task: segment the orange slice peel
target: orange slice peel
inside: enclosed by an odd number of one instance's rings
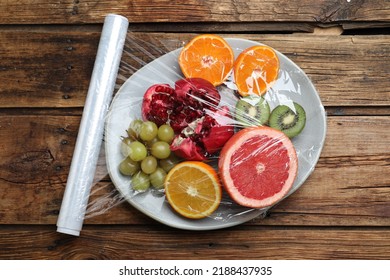
[[[218,207],[221,201],[222,195],[222,190],[218,175],[214,169],[209,165],[203,162],[195,161],[185,161],[176,165],[167,175],[165,182],[165,192],[168,202],[175,211],[185,217],[192,219],[200,219],[208,216],[214,212]]]
[[[209,81],[215,86],[222,84],[229,76],[233,67],[234,59],[234,54],[232,49],[226,41],[221,37],[217,35],[207,34],[203,34],[195,37],[183,47],[178,60],[181,70],[186,78],[202,78]]]
[[[233,71],[235,83],[238,91],[241,96],[256,95],[264,95],[270,87],[272,87],[278,77],[280,65],[278,57],[275,51],[271,47],[263,45],[257,45],[248,48],[241,52],[234,63]]]

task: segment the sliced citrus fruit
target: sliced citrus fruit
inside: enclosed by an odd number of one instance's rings
[[[240,95],[245,96],[252,94],[263,95],[271,87],[278,76],[279,70],[279,60],[275,51],[270,47],[262,45],[257,45],[248,48],[241,52],[235,61],[233,70],[235,82]]]
[[[234,201],[243,206],[254,208],[262,208],[273,205],[285,197],[292,187],[297,174],[298,162],[295,149],[291,141],[284,133],[272,128],[261,126],[263,127],[252,127],[241,130],[228,140],[221,152],[218,164],[221,179],[224,187]]]
[[[183,47],[178,60],[181,70],[186,78],[202,78],[209,81],[215,86],[222,84],[227,78],[233,68],[234,56],[232,48],[229,45],[222,37],[216,35],[204,34],[195,37]]]
[[[208,216],[217,209],[221,201],[222,192],[221,187],[217,173],[212,167],[205,163],[196,161],[186,161],[176,165],[167,175],[165,182],[165,191],[166,197],[169,203],[175,211],[185,217],[193,219],[200,219]]]

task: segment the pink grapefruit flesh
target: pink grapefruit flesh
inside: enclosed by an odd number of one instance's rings
[[[298,162],[295,149],[290,139],[283,133],[277,130],[267,127],[250,127],[240,131],[230,138],[223,148],[218,163],[221,179],[226,190],[234,201],[243,206],[254,208],[262,208],[273,205],[285,197],[292,187],[297,174]]]

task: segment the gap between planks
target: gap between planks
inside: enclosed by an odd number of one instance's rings
[[[42,115],[49,116],[81,116],[83,111],[83,107],[73,107],[53,108],[49,107],[43,108],[22,108],[17,107],[13,108],[0,108],[0,116],[24,116],[29,115],[38,116]],[[327,116],[381,116],[390,116],[390,108],[387,106],[325,106]]]

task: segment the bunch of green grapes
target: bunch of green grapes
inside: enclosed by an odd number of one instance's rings
[[[165,177],[178,161],[174,154],[170,151],[170,144],[175,136],[172,128],[167,123],[159,127],[152,121],[133,120],[130,125],[127,131],[128,136],[122,139],[121,146],[121,154],[126,157],[119,165],[119,169],[122,174],[128,176],[132,176],[132,188],[136,191],[144,192],[151,186],[157,189],[163,189]]]

